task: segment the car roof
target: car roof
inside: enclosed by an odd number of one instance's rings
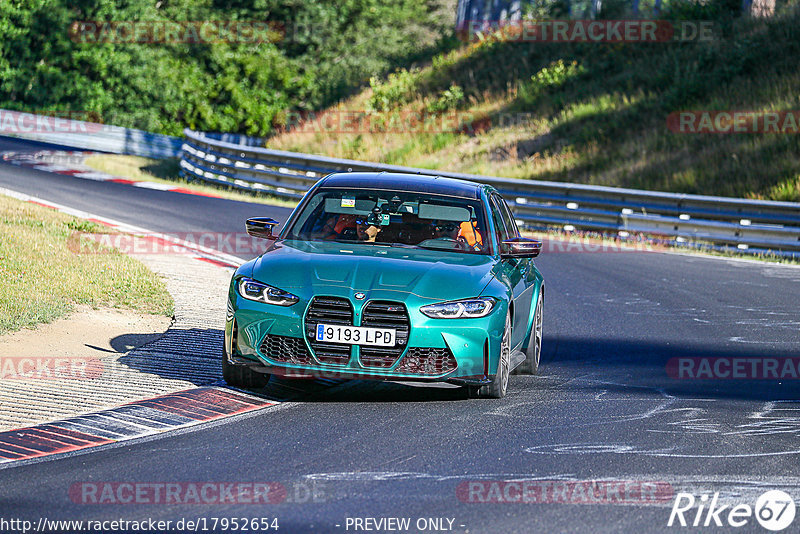
[[[352,188],[359,189],[380,189],[396,191],[404,191],[442,195],[473,199],[480,199],[483,185],[475,182],[432,175],[398,173],[388,172],[350,172],[331,174],[322,180],[320,187]]]

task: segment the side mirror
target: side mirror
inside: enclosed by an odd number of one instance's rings
[[[251,236],[271,240],[276,240],[277,236],[272,233],[273,227],[281,223],[269,217],[255,217],[247,219],[245,224],[247,233]]]
[[[502,241],[500,248],[500,253],[502,258],[534,258],[538,256],[542,247],[542,242],[538,240],[524,237],[519,237]]]

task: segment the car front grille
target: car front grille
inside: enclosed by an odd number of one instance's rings
[[[267,335],[261,345],[261,352],[267,357],[275,361],[292,364],[298,364],[307,365],[312,363],[312,358],[303,340],[298,338],[276,335]]]
[[[324,343],[316,341],[316,327],[317,323],[343,325],[353,325],[353,307],[348,299],[336,297],[315,297],[308,309],[305,321],[306,335],[317,360],[322,363],[346,365],[350,360],[351,346],[346,344]]]
[[[363,310],[361,325],[365,327],[393,329],[396,331],[396,344],[391,347],[367,346],[360,346],[360,359],[363,366],[375,368],[388,368],[394,365],[405,349],[408,340],[410,328],[410,320],[404,304],[399,302],[383,301],[370,301]]]
[[[448,348],[410,348],[405,356],[396,370],[397,372],[420,375],[440,375],[452,371],[458,366],[454,356]]]

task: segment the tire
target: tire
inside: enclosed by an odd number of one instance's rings
[[[536,375],[538,373],[541,355],[542,340],[543,310],[543,300],[541,290],[536,305],[534,320],[531,330],[526,351],[526,359],[515,370],[516,374]]]
[[[488,398],[499,399],[505,396],[507,391],[510,371],[511,328],[511,317],[509,313],[506,317],[505,327],[500,349],[500,354],[497,371],[493,380],[491,383],[483,386],[471,387],[470,392],[475,398]]]
[[[248,389],[260,389],[266,386],[270,379],[271,375],[263,373],[258,373],[254,371],[247,365],[237,365],[230,362],[223,346],[222,355],[222,370],[223,378],[227,384],[233,387]]]

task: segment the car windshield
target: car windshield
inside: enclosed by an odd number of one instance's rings
[[[310,241],[331,241],[361,243],[376,245],[415,247],[465,253],[486,254],[490,252],[484,212],[481,201],[422,193],[373,190],[320,189],[308,201],[285,235],[286,239]]]

